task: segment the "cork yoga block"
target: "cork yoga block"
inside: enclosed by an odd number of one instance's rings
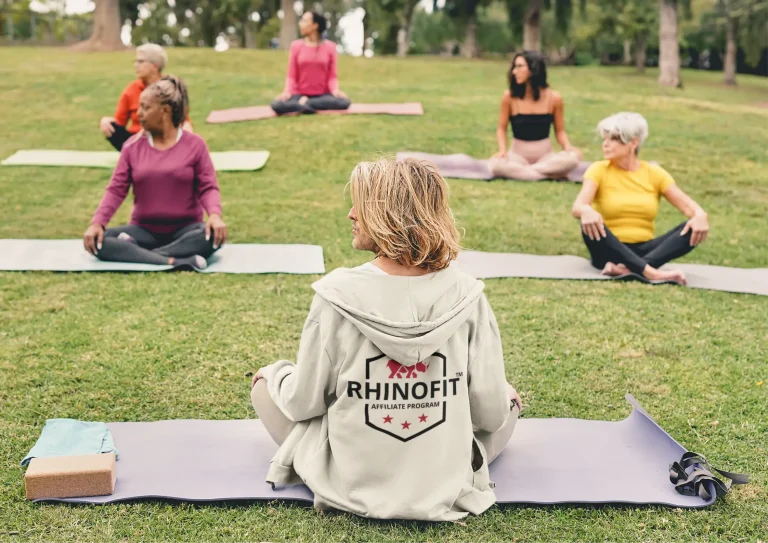
[[[116,477],[116,461],[114,453],[74,456],[67,456],[43,458],[33,458],[29,464],[25,477],[26,499],[31,500],[49,498],[65,498],[109,495],[114,492]]]

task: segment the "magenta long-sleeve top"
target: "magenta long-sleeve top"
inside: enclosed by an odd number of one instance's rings
[[[182,136],[174,146],[164,151],[158,150],[151,146],[145,134],[139,135],[126,142],[103,198],[91,221],[106,226],[127,196],[131,186],[133,187],[134,203],[130,222],[155,233],[170,233],[189,224],[202,221],[204,210],[209,214],[221,214],[220,194],[215,171],[206,143],[199,135],[183,131]]]
[[[337,58],[336,45],[332,41],[324,40],[316,46],[310,46],[303,39],[293,41],[290,48],[290,54],[288,72],[286,80],[286,90],[292,95],[314,96],[335,93],[339,88],[337,74]]]

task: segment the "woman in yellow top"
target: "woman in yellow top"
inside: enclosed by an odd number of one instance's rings
[[[583,237],[591,256],[592,265],[601,269],[604,275],[615,276],[633,273],[654,281],[672,281],[685,285],[686,277],[681,270],[660,270],[661,265],[686,254],[706,239],[709,227],[706,213],[697,203],[676,186],[672,176],[661,167],[638,159],[638,152],[648,135],[648,122],[638,113],[619,113],[600,121],[598,131],[603,139],[602,147],[605,160],[594,163],[585,173],[582,188],[573,205],[572,214],[581,221]],[[689,219],[656,239],[654,222],[662,195]]]

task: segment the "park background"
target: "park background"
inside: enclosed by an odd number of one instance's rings
[[[768,541],[768,298],[643,284],[512,279],[486,280],[486,292],[498,318],[508,377],[523,395],[527,417],[570,417],[620,421],[630,412],[623,395],[631,391],[664,429],[687,448],[706,454],[715,466],[751,474],[753,481],[704,511],[687,511],[658,507],[503,507],[457,525],[373,521],[285,504],[176,504],[150,501],[93,508],[26,503],[20,461],[38,437],[46,418],[63,417],[107,421],[252,418],[248,372],[282,358],[294,359],[312,293],[312,277],[279,275],[5,273],[0,281],[0,541],[415,541],[734,541],[755,543]],[[182,76],[189,86],[193,122],[212,150],[265,149],[272,153],[268,165],[257,173],[221,173],[219,180],[232,243],[309,243],[323,246],[327,269],[362,264],[368,256],[352,250],[345,185],[356,162],[406,149],[487,157],[494,152],[499,100],[506,87],[509,57],[533,32],[522,18],[510,22],[508,4],[422,5],[409,13],[403,3],[371,4],[365,28],[357,27],[374,56],[346,54],[339,58],[340,85],[355,101],[424,103],[424,117],[318,116],[218,125],[203,122],[210,110],[269,103],[283,87],[291,25],[284,26],[277,5],[213,2],[139,5],[103,0],[96,13],[66,14],[67,5],[4,1],[0,55],[0,157],[24,149],[110,150],[97,128],[100,116],[112,114],[119,94],[132,79],[133,52],[122,40],[127,23],[134,45],[149,40],[169,45],[169,72]],[[765,11],[739,11],[735,85],[727,84],[724,65],[700,69],[689,48],[708,52],[708,59],[726,58],[726,4],[697,3],[675,6],[678,33],[672,42],[679,60],[658,68],[662,14],[670,5],[635,1],[578,5],[537,3],[541,48],[552,62],[550,82],[564,97],[568,136],[590,161],[601,158],[595,127],[600,118],[621,110],[638,111],[649,119],[651,135],[640,157],[659,161],[709,214],[711,237],[683,260],[723,266],[768,267],[766,210],[768,206],[768,78],[746,73],[764,68],[764,32],[749,33]],[[467,248],[486,251],[586,255],[577,222],[569,215],[577,184],[450,180],[451,202]],[[80,168],[0,167],[0,238],[80,238],[109,180],[109,171]],[[646,70],[637,71],[634,27],[645,24]],[[675,210],[663,203],[656,228],[664,231],[682,220]],[[322,4],[332,19],[331,37],[346,13],[359,13],[359,3],[337,9]],[[110,33],[93,22],[114,7]],[[131,208],[126,201],[112,223],[126,222]],[[409,53],[398,57],[398,35]],[[557,12],[570,23],[559,28]],[[762,60],[744,61],[759,50]]]

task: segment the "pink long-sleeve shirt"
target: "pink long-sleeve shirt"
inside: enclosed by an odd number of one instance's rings
[[[302,38],[294,41],[291,45],[288,72],[286,80],[286,90],[292,95],[314,96],[333,93],[339,89],[337,75],[337,55],[335,43],[325,39],[316,47],[308,45]]]
[[[133,185],[134,200],[131,223],[156,233],[169,233],[190,224],[203,221],[203,209],[209,214],[221,214],[220,194],[214,167],[205,141],[197,134],[183,132],[182,136],[174,146],[164,151],[153,148],[144,134],[135,136],[125,144],[104,196],[91,221],[106,226],[126,197]]]

